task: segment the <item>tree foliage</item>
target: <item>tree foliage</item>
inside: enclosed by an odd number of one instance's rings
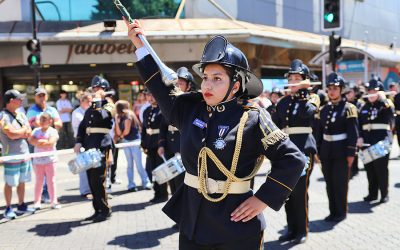
[[[126,8],[130,14],[132,18],[151,18],[170,17],[174,17],[176,12],[179,5],[179,1],[173,0],[119,0]],[[95,20],[114,19],[121,19],[121,15],[120,11],[116,8],[112,0],[98,0],[98,3],[94,5],[95,10],[91,13],[91,19]]]

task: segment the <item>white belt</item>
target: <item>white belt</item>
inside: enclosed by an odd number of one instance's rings
[[[343,134],[337,134],[333,135],[323,134],[323,139],[326,141],[332,142],[335,141],[339,141],[347,139],[347,134],[345,133],[341,133]]]
[[[146,133],[149,135],[155,135],[160,133],[160,130],[158,129],[146,129]]]
[[[362,129],[365,130],[369,131],[372,130],[390,130],[390,126],[387,124],[374,124],[368,123],[370,124],[366,124],[362,126]]]
[[[396,113],[398,115],[400,115],[400,110],[396,110],[395,114]]]
[[[103,128],[90,127],[86,128],[86,134],[88,134],[89,135],[94,133],[107,134],[110,132],[110,129],[104,128]]]
[[[172,132],[179,131],[177,128],[171,125],[168,126],[168,131]]]
[[[251,190],[250,180],[242,182],[231,182],[231,183],[228,194],[239,194],[246,193]],[[226,184],[226,181],[215,180],[210,178],[208,178],[206,184],[207,182],[207,190],[209,194],[217,193],[221,194],[224,193],[224,189]],[[199,183],[198,176],[192,175],[186,172],[185,175],[184,182],[186,185],[196,189],[200,188],[199,187]]]
[[[283,132],[290,135],[291,134],[308,134],[312,133],[312,128],[310,127],[285,127],[284,129],[283,127]]]

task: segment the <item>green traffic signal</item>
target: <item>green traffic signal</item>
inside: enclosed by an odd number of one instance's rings
[[[327,22],[332,23],[334,19],[334,14],[332,13],[328,13],[324,15],[324,18]]]
[[[40,60],[41,62],[40,55],[36,54],[30,54],[27,59],[29,65],[34,66],[40,65]]]
[[[36,56],[32,56],[31,59],[31,64],[35,65],[36,63],[37,65],[37,61],[38,61]]]

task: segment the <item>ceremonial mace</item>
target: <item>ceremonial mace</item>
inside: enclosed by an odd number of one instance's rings
[[[147,40],[143,35],[139,34],[138,35],[139,39],[140,39],[158,66],[161,72],[163,82],[168,86],[176,83],[178,79],[178,77],[176,73],[162,62],[156,53]],[[132,24],[133,20],[123,4],[118,0],[113,0],[114,3],[128,22]]]

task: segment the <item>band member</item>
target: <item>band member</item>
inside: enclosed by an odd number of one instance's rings
[[[388,100],[383,92],[383,84],[378,80],[372,79],[367,83],[368,97],[365,105],[361,108],[359,116],[360,129],[360,137],[357,143],[359,147],[368,148],[363,145],[368,144],[372,146],[377,143],[387,141],[391,142],[392,136],[390,125],[393,118],[393,111],[394,109],[392,101]],[[368,181],[368,195],[364,197],[364,201],[372,201],[378,199],[378,188],[381,194],[380,202],[384,203],[388,201],[388,174],[389,152],[387,154],[370,162],[365,165]]]
[[[364,104],[365,102],[360,98],[360,94],[359,87],[354,82],[350,82],[344,91],[346,101],[356,106],[357,110],[359,111]],[[354,159],[351,169],[351,178],[355,176],[359,173],[358,160],[358,148],[357,150]]]
[[[162,117],[161,111],[156,100],[150,92],[146,91],[146,99],[151,105],[145,109],[143,115],[143,123],[141,137],[141,145],[146,155],[146,171],[151,181],[152,179],[152,171],[160,165],[163,161],[158,154],[158,139],[160,131],[160,128]],[[155,193],[153,198],[149,201],[152,203],[158,203],[167,201],[168,199],[167,183],[161,184],[161,185],[154,181],[153,188]]]
[[[299,59],[294,59],[291,64],[288,73],[285,74],[288,79],[289,87],[291,91],[291,95],[285,97],[280,100],[277,106],[277,110],[272,117],[276,125],[289,135],[290,139],[303,153],[308,159],[308,166],[303,172],[300,179],[285,205],[287,217],[288,227],[287,233],[279,238],[280,241],[292,241],[297,244],[306,242],[308,231],[308,193],[309,179],[313,166],[314,156],[317,152],[315,139],[312,133],[312,126],[314,126],[314,118],[319,109],[319,98],[317,94],[310,93],[309,89],[310,85],[309,70],[307,66]]]
[[[397,137],[397,139],[399,147],[400,147],[400,93],[399,93],[394,96],[395,113],[395,125]],[[400,157],[400,153],[398,157],[399,159]]]
[[[86,111],[83,119],[78,128],[77,141],[74,148],[76,153],[79,153],[82,147],[86,150],[93,149],[91,148],[100,149],[105,156],[103,159],[100,167],[87,170],[88,179],[91,192],[93,196],[93,207],[95,211],[93,215],[85,219],[85,220],[97,222],[107,220],[111,215],[111,210],[108,204],[107,197],[105,190],[105,181],[107,168],[112,162],[113,157],[112,152],[113,144],[112,139],[109,133],[112,126],[115,110],[114,105],[109,97],[106,97],[105,93],[110,87],[109,82],[105,79],[99,76],[94,76],[91,83],[91,87],[94,94],[91,106]]]
[[[328,77],[326,82],[329,102],[323,106],[320,112],[320,117],[317,123],[316,136],[319,157],[321,161],[322,169],[326,184],[326,188],[329,201],[329,205],[330,215],[324,219],[330,221],[339,222],[345,219],[347,214],[347,202],[348,184],[350,172],[356,151],[356,146],[358,135],[358,120],[357,122],[358,112],[356,106],[342,99],[342,91],[344,87],[344,79],[333,71]]]
[[[175,156],[175,154],[180,153],[180,135],[179,131],[175,126],[169,125],[164,116],[161,122],[159,138],[158,145],[159,145],[158,152],[159,156],[165,156],[166,159],[169,159]],[[186,67],[182,67],[177,70],[178,79],[177,86],[182,93],[191,91],[195,91],[195,82],[193,76]],[[183,184],[184,178],[184,172],[171,180],[169,183],[172,194],[175,193],[178,187]]]
[[[162,81],[160,70],[137,35],[143,33],[139,23],[136,19],[132,24],[127,23],[129,31],[128,35],[137,49],[136,54],[138,58],[137,67],[146,85],[156,98],[164,115],[171,124],[179,129],[181,136],[180,150],[186,171],[184,183],[162,210],[179,225],[180,233],[179,239],[180,249],[214,249],[216,245],[221,249],[261,249],[265,222],[261,212],[268,206],[278,211],[295,185],[305,164],[305,158],[285,134],[274,125],[265,109],[248,106],[246,99],[258,96],[262,91],[262,82],[250,71],[245,55],[222,36],[213,37],[206,45],[200,63],[193,66],[193,70],[202,78],[201,93],[189,93],[174,97],[170,94],[174,92],[173,86],[166,86]],[[255,175],[265,155],[272,161],[271,172],[255,195],[250,188],[250,181]]]
[[[267,110],[271,115],[276,112],[276,106],[279,100],[283,95],[280,89],[275,87],[271,91],[270,96],[271,106],[270,104],[267,108]]]

